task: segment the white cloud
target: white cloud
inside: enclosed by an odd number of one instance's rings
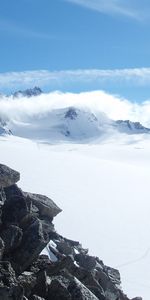
[[[42,87],[46,86],[50,89],[59,90],[65,86],[76,85],[82,86],[83,84],[88,87],[89,83],[92,87],[92,84],[100,84],[102,89],[103,85],[111,83],[115,84],[119,83],[120,84],[126,84],[130,86],[134,85],[135,86],[145,86],[150,84],[150,68],[134,68],[132,69],[116,69],[112,70],[90,69],[69,70],[55,71],[39,70],[35,71],[15,72],[0,73],[0,89],[9,89],[27,88],[32,87],[36,85]]]
[[[137,0],[136,3],[132,1],[126,0],[65,0],[68,2],[82,6],[90,9],[95,10],[101,13],[112,14],[123,15],[127,17],[140,20],[142,17],[142,11],[140,10],[138,5],[140,1]]]
[[[53,109],[58,108],[62,108],[70,106],[82,107],[86,107],[95,112],[101,111],[107,114],[108,117],[115,120],[120,119],[129,119],[132,121],[139,121],[145,125],[150,127],[150,101],[144,102],[140,104],[130,102],[126,99],[122,99],[116,96],[106,93],[102,91],[94,91],[92,92],[86,92],[78,94],[72,93],[64,93],[54,92],[47,94],[43,94],[39,96],[30,98],[24,98],[14,99],[11,97],[8,98],[6,97],[1,98],[0,103],[0,115],[6,118],[13,119],[20,121],[26,121],[30,118],[35,117],[37,118],[44,114],[46,114]]]

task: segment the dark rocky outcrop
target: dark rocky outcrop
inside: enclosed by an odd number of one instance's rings
[[[53,219],[61,210],[52,200],[45,196],[23,192],[16,184],[20,177],[19,173],[3,165],[0,165],[0,300],[87,300],[130,300],[123,292],[120,285],[121,281],[119,271],[105,265],[98,257],[90,256],[87,249],[83,249],[80,243],[63,237],[56,232],[52,223]],[[141,300],[142,298],[138,297],[131,300]]]
[[[23,97],[29,97],[41,95],[43,93],[41,89],[40,88],[35,86],[34,88],[30,88],[25,90],[20,90],[14,93],[13,92],[13,96],[14,98]]]
[[[8,167],[2,164],[0,164],[0,188],[2,188],[10,186],[14,184],[19,181],[20,177],[20,176],[19,172],[15,171]]]

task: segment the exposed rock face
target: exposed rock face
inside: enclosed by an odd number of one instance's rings
[[[37,96],[41,94],[42,94],[42,90],[38,87],[33,87],[35,88],[27,89],[22,91],[20,90],[14,93],[13,96],[14,98],[19,97],[28,97]]]
[[[20,176],[19,172],[15,171],[12,169],[2,164],[0,164],[0,188],[2,188],[10,186],[14,184],[20,180]]]
[[[52,200],[45,196],[23,192],[16,184],[20,177],[19,173],[3,165],[0,165],[0,300],[88,300],[130,300],[123,292],[120,286],[121,283],[119,271],[105,265],[98,257],[90,256],[87,249],[83,249],[80,243],[65,238],[59,235],[55,230],[52,220],[61,210]],[[131,300],[142,300],[142,298],[138,297]]]
[[[37,194],[27,193],[24,192],[25,197],[29,197],[28,198],[39,210],[41,216],[46,216],[52,218],[56,216],[56,215],[62,211],[51,199],[45,196]]]

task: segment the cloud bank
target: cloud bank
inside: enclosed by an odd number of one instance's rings
[[[32,87],[36,85],[42,87],[48,87],[49,89],[60,90],[66,87],[76,85],[84,85],[88,87],[90,85],[97,85],[97,86],[101,85],[118,84],[124,86],[124,85],[131,86],[148,86],[150,83],[150,68],[134,68],[132,69],[116,69],[112,70],[90,69],[68,70],[56,71],[40,70],[34,71],[14,72],[0,73],[0,89],[2,90],[7,89],[12,90],[20,88],[27,88]]]
[[[31,118],[38,118],[42,117],[46,114],[53,109],[62,108],[73,106],[83,108],[87,108],[96,113],[100,112],[104,112],[108,117],[114,120],[121,119],[125,120],[129,119],[132,121],[140,121],[144,125],[150,127],[150,101],[147,101],[140,104],[130,102],[126,99],[123,99],[113,95],[106,93],[102,91],[95,91],[91,92],[86,92],[77,94],[73,93],[66,93],[54,92],[46,94],[42,94],[39,96],[28,98],[20,98],[4,97],[4,96],[0,98],[0,117],[6,119],[10,119],[24,122]]]

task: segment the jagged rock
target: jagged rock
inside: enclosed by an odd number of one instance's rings
[[[3,230],[1,234],[1,238],[3,239],[5,246],[5,254],[15,249],[20,245],[22,238],[23,234],[22,229],[14,225],[10,225],[7,229]]]
[[[73,255],[73,249],[72,248],[67,241],[61,240],[61,241],[57,243],[57,248],[60,253],[66,255]]]
[[[116,284],[120,285],[121,284],[121,280],[119,271],[117,269],[111,268],[107,266],[106,268],[105,266],[105,270],[107,271],[109,277],[114,284]]]
[[[52,224],[48,217],[43,218],[45,219],[40,219],[41,221],[44,232],[46,232],[48,234],[49,238],[49,240],[55,231],[54,225]]]
[[[33,295],[30,299],[31,300],[45,300],[45,299],[38,296],[37,295]]]
[[[63,271],[61,274],[63,275],[54,276],[50,278],[50,283],[48,291],[48,299],[59,300],[59,299],[66,300],[87,300],[85,299],[94,300],[98,300],[98,298],[90,291],[78,280],[66,271]]]
[[[4,194],[4,189],[2,188],[0,188],[0,207],[3,205],[6,199],[5,192]]]
[[[75,277],[74,281],[72,281],[69,285],[68,289],[71,294],[72,298],[72,300],[87,300],[85,299],[92,300],[98,300],[98,298],[87,288],[78,280]]]
[[[48,286],[47,281],[46,271],[42,270],[40,270],[36,275],[36,283],[32,292],[33,294],[37,293],[35,294],[41,297],[44,297],[45,298],[47,294],[48,290]]]
[[[21,274],[18,278],[19,285],[21,285],[22,286],[24,290],[24,294],[27,298],[31,296],[32,291],[36,284],[36,274],[35,274],[31,272],[25,272]]]
[[[130,300],[127,296],[123,294],[120,285],[121,281],[119,271],[104,265],[102,261],[96,257],[88,255],[88,250],[82,248],[82,245],[78,242],[67,239],[58,234],[55,230],[52,220],[61,210],[52,200],[45,196],[23,192],[16,184],[18,173],[0,164],[0,261],[0,300],[50,300],[48,299],[58,300]],[[139,296],[131,300],[143,300]],[[42,253],[46,253],[48,255],[41,255],[41,251],[46,247]]]
[[[84,268],[89,271],[91,271],[96,267],[97,263],[96,258],[92,256],[81,254],[77,254],[75,257],[75,259],[79,265],[83,268]]]
[[[66,270],[75,277],[92,292],[93,292],[93,288],[97,288],[97,292],[99,292],[99,295],[103,296],[104,295],[104,291],[102,287],[96,278],[94,278],[94,274],[85,269],[78,267],[74,264],[73,258],[69,256],[68,256],[59,261],[54,265],[50,265],[46,270],[49,277],[54,276],[60,272],[64,270]],[[105,275],[107,279],[108,281],[108,279],[107,275]],[[101,298],[103,299],[102,296]]]
[[[22,300],[23,298],[23,288],[19,286],[15,286],[15,285],[11,287],[3,286],[5,287],[0,287],[0,299],[3,300]]]
[[[18,248],[18,251],[14,252],[11,259],[12,264],[16,272],[20,274],[25,270],[26,270],[29,265],[35,260],[46,245],[47,245],[48,241],[47,236],[43,231],[42,225],[39,219],[37,218],[26,230],[23,235],[22,242],[21,240],[21,244]]]
[[[14,98],[18,97],[22,97],[20,96],[24,97],[28,97],[37,96],[41,94],[42,94],[42,90],[38,87],[35,86],[34,88],[28,89],[22,91],[20,90],[14,93],[13,92],[13,96]]]
[[[6,166],[7,165],[0,164],[0,188],[2,188],[10,186],[14,184],[20,180],[20,173]]]
[[[3,207],[2,212],[2,218],[3,224],[7,225],[11,224],[19,226],[21,222],[30,212],[27,201],[22,192],[16,185],[12,185],[11,187],[5,188],[6,200]]]
[[[23,288],[20,286],[19,286],[15,276],[15,273],[11,266],[9,262],[1,261],[0,264],[0,299],[3,300],[22,300],[23,296]]]
[[[38,206],[39,211],[41,216],[46,216],[52,219],[59,213],[62,211],[51,199],[43,195],[29,193],[25,193],[24,191],[24,195],[34,203],[37,208]]]
[[[52,264],[47,255],[43,255],[43,254],[41,255],[30,265],[28,269],[30,272],[37,273],[41,270],[44,270],[44,272],[47,268],[48,267]]]
[[[66,280],[64,276],[59,276],[51,278],[51,281],[48,290],[48,299],[59,300],[72,300],[71,295],[67,289],[67,288],[69,284],[68,280]]]
[[[0,238],[0,260],[2,260],[3,255],[5,247],[4,240],[3,242],[2,238]]]

